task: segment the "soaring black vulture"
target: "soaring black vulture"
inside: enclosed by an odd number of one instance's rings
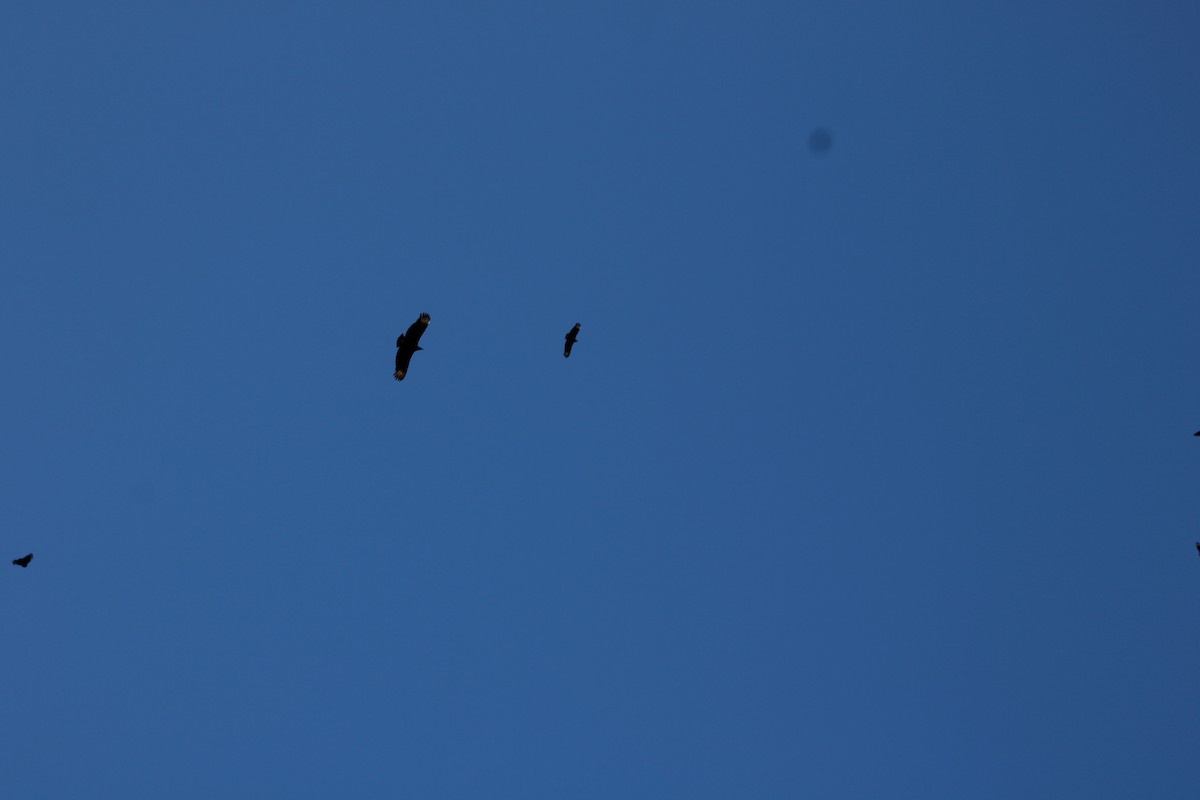
[[[14,564],[23,568],[27,568],[33,556],[32,552],[20,558],[14,559],[12,562],[13,566]]]
[[[566,334],[565,338],[564,357],[569,357],[573,346],[576,342],[581,325],[577,322],[572,329]]]
[[[406,332],[398,337],[396,345],[397,349],[396,355],[394,376],[395,380],[400,381],[404,379],[408,371],[410,360],[415,352],[424,349],[419,344],[420,338],[428,326],[431,319],[430,314],[422,313],[416,322],[411,325]]]

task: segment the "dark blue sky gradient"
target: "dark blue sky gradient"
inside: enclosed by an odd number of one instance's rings
[[[30,569],[1,569],[4,796],[18,798],[976,798],[1196,798],[1200,643],[1200,476],[1198,336],[1200,168],[1196,6],[1186,3],[120,3],[6,2],[0,9],[0,328],[4,349],[1,558],[36,553]],[[394,338],[425,310],[433,319],[403,384],[391,380]],[[561,358],[562,336],[583,324],[572,359]],[[807,146],[816,127],[832,131],[828,153]]]

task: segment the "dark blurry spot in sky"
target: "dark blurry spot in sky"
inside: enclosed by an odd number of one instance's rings
[[[809,138],[809,147],[814,153],[822,154],[828,151],[832,145],[832,138],[830,132],[825,128],[817,128],[811,134]]]

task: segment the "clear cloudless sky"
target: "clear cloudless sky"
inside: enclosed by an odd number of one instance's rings
[[[1200,226],[1200,10],[1191,2],[55,2],[11,0],[0,5],[0,429],[1,793],[8,798],[1085,798],[1200,797],[1200,562],[1192,543],[1200,538]],[[391,380],[395,338],[425,310],[433,319],[404,383]],[[575,321],[583,328],[569,361],[561,340]],[[808,147],[817,127],[831,131],[828,153]],[[32,550],[26,571],[6,563]]]

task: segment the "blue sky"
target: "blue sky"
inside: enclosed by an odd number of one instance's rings
[[[122,3],[9,3],[0,8],[0,330],[4,345],[3,558],[35,552],[31,567],[2,570],[5,794],[12,797],[829,798],[1195,798],[1197,789],[1200,538],[1200,378],[1197,373],[1197,9],[1186,3]],[[425,310],[433,319],[403,384],[391,380],[394,338]],[[572,359],[561,358],[562,335],[583,323]],[[807,140],[824,125],[834,146],[816,155]]]

